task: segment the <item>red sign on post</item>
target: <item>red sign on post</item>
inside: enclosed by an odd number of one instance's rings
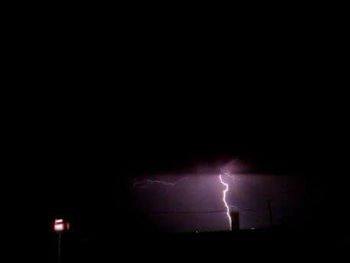
[[[66,222],[62,219],[55,219],[54,223],[53,228],[55,232],[62,232],[68,230],[70,226],[68,222]]]

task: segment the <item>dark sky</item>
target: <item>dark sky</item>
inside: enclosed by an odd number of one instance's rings
[[[210,21],[203,25],[196,18],[192,26],[176,14],[170,24],[163,23],[163,19],[155,19],[152,24],[146,23],[147,19],[136,19],[132,16],[123,17],[115,14],[115,9],[111,9],[112,14],[100,20],[89,12],[85,14],[94,19],[89,24],[78,18],[77,25],[59,14],[52,26],[41,19],[38,24],[46,26],[44,30],[37,33],[44,40],[37,43],[36,26],[15,45],[20,58],[24,43],[34,43],[25,50],[30,56],[23,65],[13,58],[13,63],[22,65],[29,75],[16,74],[12,80],[24,80],[24,86],[43,87],[36,95],[41,103],[28,99],[30,106],[37,109],[35,113],[21,112],[30,116],[29,121],[19,132],[19,138],[25,137],[32,144],[23,155],[33,157],[38,150],[41,156],[34,161],[38,168],[34,173],[48,179],[44,185],[49,227],[55,217],[63,217],[70,221],[72,237],[82,243],[92,239],[91,248],[98,244],[102,251],[109,248],[113,254],[118,244],[130,240],[131,248],[137,242],[148,251],[154,251],[152,241],[137,241],[133,234],[151,231],[154,224],[169,231],[225,230],[225,218],[218,214],[169,216],[165,213],[150,219],[147,213],[157,209],[211,210],[222,209],[220,201],[220,188],[215,173],[201,173],[193,177],[193,167],[200,165],[210,168],[213,162],[224,162],[237,158],[246,162],[251,169],[230,182],[229,203],[240,208],[243,228],[266,226],[265,195],[271,197],[276,222],[286,227],[297,225],[301,228],[320,233],[322,244],[325,231],[343,235],[348,225],[348,194],[347,96],[342,93],[345,55],[340,46],[346,46],[344,30],[338,25],[330,26],[328,14],[319,13],[328,20],[320,25],[318,18],[307,26],[293,13],[283,24],[284,12],[276,12],[280,17],[274,18],[259,10],[262,19],[243,15],[242,19],[232,15],[222,16],[216,26],[211,14],[203,13]],[[146,178],[174,180],[185,175],[190,178],[173,187],[162,187],[155,185],[131,191],[132,182]],[[52,247],[55,252],[56,236],[49,232]],[[249,255],[253,251],[250,242],[246,248]],[[37,58],[36,48],[43,54],[42,59]],[[294,248],[288,250],[281,258],[287,257]],[[169,246],[171,256],[176,247]],[[40,64],[41,68],[37,70],[34,63]],[[135,194],[140,201],[135,205]],[[148,18],[150,14],[141,10]],[[36,68],[34,74],[28,70]],[[197,251],[205,251],[202,246]]]
[[[337,167],[335,160],[337,152],[330,151],[330,141],[325,139],[323,122],[318,126],[309,123],[317,121],[317,116],[311,117],[310,113],[290,106],[283,108],[283,115],[278,115],[282,109],[275,111],[283,102],[272,105],[259,104],[264,110],[255,111],[240,110],[225,101],[216,100],[209,109],[197,107],[191,112],[191,108],[170,100],[172,106],[165,107],[163,103],[157,104],[145,99],[142,104],[138,104],[137,111],[126,115],[119,111],[110,111],[116,106],[111,104],[105,105],[98,104],[99,110],[76,105],[68,109],[60,106],[55,114],[48,116],[50,123],[41,131],[46,142],[44,151],[45,155],[44,169],[50,180],[49,194],[53,201],[49,207],[51,217],[58,211],[72,215],[80,220],[87,214],[98,217],[99,213],[114,213],[115,206],[127,204],[128,182],[140,176],[164,173],[185,173],[194,166],[218,160],[229,160],[235,157],[241,157],[253,167],[252,173],[299,176],[306,178],[309,183],[316,184],[315,192],[324,191],[328,186],[327,176]],[[336,179],[329,184],[338,184]],[[309,197],[308,201],[317,201]],[[268,112],[268,107],[273,108]],[[321,139],[318,135],[324,135]],[[57,177],[62,179],[57,181]]]
[[[141,176],[159,174],[186,174],[193,166],[218,160],[229,160],[237,157],[243,159],[253,167],[252,174],[289,175],[305,179],[307,191],[308,223],[323,224],[323,208],[335,206],[334,211],[341,211],[345,198],[342,191],[335,190],[346,188],[341,178],[348,169],[341,150],[344,146],[344,104],[323,88],[341,86],[336,75],[339,70],[325,70],[321,48],[311,43],[305,46],[292,41],[290,33],[274,39],[273,34],[259,34],[258,39],[242,38],[233,45],[229,40],[221,42],[226,45],[209,49],[203,43],[215,46],[217,38],[206,41],[207,31],[202,32],[202,38],[188,39],[187,44],[174,42],[174,36],[168,33],[162,44],[154,45],[155,37],[151,34],[141,35],[144,41],[127,37],[117,41],[106,41],[107,45],[92,54],[85,44],[91,42],[91,31],[86,32],[87,41],[75,41],[75,30],[67,42],[56,34],[47,47],[50,55],[44,65],[55,65],[42,72],[42,83],[53,91],[42,100],[45,105],[39,107],[38,112],[40,128],[38,134],[44,143],[41,151],[42,173],[49,178],[47,188],[49,221],[58,214],[72,218],[78,226],[90,225],[87,221],[109,226],[120,220],[122,225],[133,224],[130,218],[129,182]],[[106,39],[95,38],[101,41],[113,38],[109,31]],[[310,68],[310,62],[319,62]],[[279,32],[288,32],[280,28]]]

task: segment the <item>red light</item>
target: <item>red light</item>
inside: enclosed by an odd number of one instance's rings
[[[55,224],[54,226],[54,230],[57,232],[63,231],[64,229],[64,224]]]
[[[64,222],[64,220],[62,219],[55,219],[54,224],[54,226],[53,227],[55,232],[61,232],[69,229],[69,224],[68,222]]]

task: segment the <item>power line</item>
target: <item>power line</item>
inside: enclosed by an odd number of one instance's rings
[[[222,210],[214,210],[210,211],[151,211],[148,213],[153,214],[212,214],[225,213],[228,211]],[[259,211],[250,209],[238,209],[240,213],[241,212],[259,213],[263,213],[263,211]]]
[[[154,214],[204,214],[221,213],[226,213],[226,211],[222,210],[215,210],[213,211],[152,211],[149,213]]]

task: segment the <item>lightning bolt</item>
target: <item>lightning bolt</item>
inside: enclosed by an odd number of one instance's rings
[[[232,228],[232,220],[230,214],[230,209],[227,203],[226,199],[226,195],[229,190],[229,185],[225,182],[223,181],[222,176],[220,173],[219,178],[219,179],[222,185],[225,186],[225,187],[222,194],[222,200],[226,209],[226,214],[228,219],[229,225],[229,229],[231,232]]]
[[[161,184],[165,186],[174,186],[181,181],[185,179],[187,179],[187,177],[184,177],[174,182],[170,182],[161,180],[156,180],[148,179],[141,181],[135,182],[133,185],[133,187],[138,187],[136,186],[144,187],[148,184]]]
[[[220,182],[224,187],[222,194],[222,201],[225,207],[226,216],[228,220],[229,229],[231,232],[232,228],[232,220],[230,214],[230,207],[227,202],[226,197],[227,199],[227,194],[229,191],[229,184],[224,181],[222,175],[223,174],[219,174],[219,180]],[[133,187],[138,187],[142,188],[146,187],[151,184],[160,184],[166,186],[174,186],[180,182],[181,181],[187,179],[187,177],[184,177],[174,182],[170,182],[161,180],[156,180],[148,179],[134,182]],[[231,176],[227,174],[223,175],[229,176]],[[234,208],[236,206],[230,205]]]

